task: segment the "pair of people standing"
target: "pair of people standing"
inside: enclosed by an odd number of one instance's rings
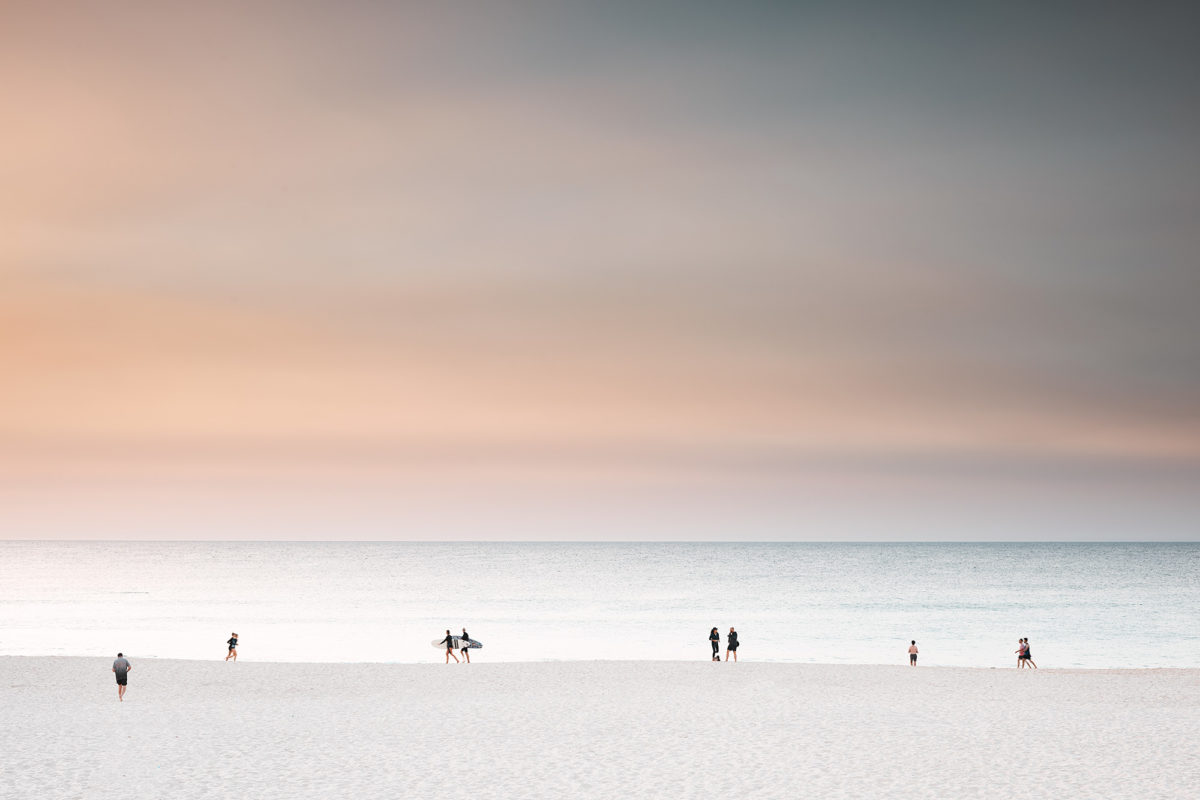
[[[439,644],[446,644],[446,657],[445,664],[449,663],[450,658],[454,658],[456,663],[460,663],[458,658],[454,653],[454,640],[456,637],[452,636],[449,630],[446,630],[446,636]],[[469,647],[471,640],[467,631],[464,626],[461,636],[459,637],[461,646],[460,652],[467,663],[470,663]]]
[[[1037,664],[1032,660],[1030,647],[1027,636],[1018,640],[1018,649],[1013,652],[1017,652],[1018,658],[1017,668],[1024,668],[1026,664],[1030,665],[1032,669],[1037,669]]]
[[[728,661],[731,653],[735,662],[737,663],[738,635],[734,627],[730,627],[727,639],[727,645],[725,661]],[[717,628],[713,627],[710,632],[709,638],[712,649],[712,661],[716,662],[720,661],[719,649],[720,635]]]

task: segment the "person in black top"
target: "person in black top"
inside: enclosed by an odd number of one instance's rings
[[[738,637],[734,627],[730,627],[727,639],[727,647],[725,661],[729,660],[730,653],[732,653],[734,662],[737,662]]]
[[[460,638],[461,650],[460,652],[465,659],[466,663],[470,663],[469,648],[470,638],[465,626],[462,630],[462,635]]]
[[[454,653],[454,639],[449,630],[446,630],[446,637],[438,644],[445,644],[446,648],[446,656],[445,663],[448,664],[451,657],[453,657],[456,663],[460,663],[458,657]]]
[[[231,659],[237,661],[237,653],[236,649],[238,642],[238,633],[233,632],[230,639],[227,641],[228,647],[228,651],[225,660],[227,661]]]
[[[720,661],[719,648],[720,635],[717,627],[712,627],[709,638],[712,649],[712,661]]]

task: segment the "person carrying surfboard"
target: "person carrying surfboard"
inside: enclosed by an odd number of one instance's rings
[[[462,656],[466,659],[466,663],[470,663],[469,648],[471,640],[465,626],[462,630],[462,636],[460,637],[461,651]]]
[[[447,628],[445,637],[439,644],[446,644],[446,656],[445,663],[448,664],[451,657],[453,657],[456,663],[460,663],[458,657],[454,653],[454,639],[455,639]]]

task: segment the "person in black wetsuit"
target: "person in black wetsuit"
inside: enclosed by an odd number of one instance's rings
[[[719,648],[720,635],[717,627],[712,627],[709,638],[712,649],[712,661],[720,661]]]
[[[446,647],[446,656],[445,663],[448,664],[451,657],[453,657],[456,663],[460,663],[458,657],[454,653],[454,639],[449,630],[446,630],[446,637],[438,644],[444,644]]]
[[[228,647],[228,651],[225,660],[227,661],[231,659],[237,661],[237,653],[236,649],[238,642],[238,633],[233,632],[230,639],[227,641]]]
[[[465,626],[462,630],[462,635],[460,638],[460,643],[462,646],[460,651],[467,663],[470,663],[469,648],[470,638]]]
[[[732,653],[734,662],[737,662],[738,637],[734,627],[730,627],[727,639],[727,647],[725,661],[729,660],[730,653]]]

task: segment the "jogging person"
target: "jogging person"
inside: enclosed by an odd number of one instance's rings
[[[236,650],[238,642],[238,633],[233,632],[230,639],[227,641],[228,649],[227,655],[224,659],[227,661],[231,659],[237,661],[237,652]]]

